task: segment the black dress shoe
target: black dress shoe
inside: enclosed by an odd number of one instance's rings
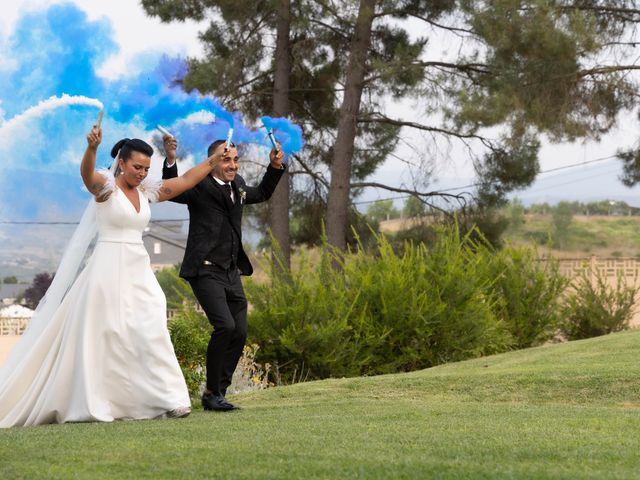
[[[202,399],[202,405],[205,410],[220,411],[228,411],[237,409],[238,407],[230,403],[226,400],[224,396],[211,393],[212,394],[203,394]]]

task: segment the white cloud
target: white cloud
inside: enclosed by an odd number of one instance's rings
[[[106,18],[110,20],[114,33],[114,41],[118,44],[120,51],[106,60],[98,69],[98,74],[107,78],[113,79],[124,75],[139,73],[146,65],[141,64],[141,58],[152,52],[162,52],[172,56],[182,56],[195,57],[203,55],[203,49],[198,38],[198,32],[204,29],[204,23],[189,21],[164,24],[157,18],[148,17],[138,1],[124,0],[113,0],[108,2],[100,0],[18,0],[11,2],[3,2],[2,11],[0,18],[0,39],[8,37],[13,31],[18,18],[26,13],[41,10],[58,3],[72,3],[87,13],[89,20]],[[0,71],[8,67],[0,55]]]
[[[114,30],[114,41],[120,46],[120,52],[108,59],[98,70],[98,74],[107,78],[115,78],[140,71],[134,65],[139,64],[141,55],[151,52],[162,52],[172,56],[202,56],[203,50],[197,35],[203,26],[194,21],[176,22],[167,24],[161,23],[159,19],[148,17],[138,2],[131,2],[117,1],[107,2],[95,0],[75,0],[74,3],[87,12],[88,16],[92,20],[107,16],[110,19]]]
[[[188,116],[183,120],[181,122],[188,125],[195,124],[202,124],[213,123],[216,117],[211,111],[202,111],[193,113]]]

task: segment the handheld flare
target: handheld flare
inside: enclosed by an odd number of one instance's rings
[[[100,110],[98,116],[95,126],[99,129],[101,128],[101,123],[103,118],[104,112],[104,110]]]
[[[166,129],[160,125],[157,125],[157,129],[165,136],[169,136],[173,138],[173,135]]]
[[[229,128],[228,133],[228,135],[226,141],[225,150],[229,150],[229,149],[231,145],[231,141],[233,133],[233,128]]]
[[[267,132],[268,137],[272,145],[273,149],[277,152],[279,151],[278,146],[275,140],[275,138],[271,129],[269,128],[263,123],[263,126]]]

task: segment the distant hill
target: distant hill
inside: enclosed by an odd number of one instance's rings
[[[54,273],[69,240],[78,224],[72,224],[32,224],[28,225],[0,224],[0,277],[15,275],[19,281],[29,283],[37,273],[45,272]],[[189,217],[185,206],[168,202],[152,205],[152,219],[185,219]],[[65,220],[73,222],[77,221],[78,217],[72,217]],[[61,220],[57,217],[43,220],[44,221]],[[159,233],[164,230],[159,226]]]

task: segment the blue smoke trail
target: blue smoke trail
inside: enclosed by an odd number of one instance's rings
[[[277,141],[281,143],[283,151],[287,154],[300,151],[303,146],[302,129],[285,118],[274,118],[266,116],[262,116],[261,120],[264,126],[273,131],[273,133]]]
[[[187,72],[187,64],[183,59],[159,56],[156,69],[111,80],[99,76],[96,71],[106,59],[117,52],[110,23],[106,20],[89,21],[85,13],[72,4],[57,4],[42,11],[31,13],[20,18],[5,50],[0,52],[6,60],[0,65],[0,127],[27,109],[52,96],[81,95],[102,101],[105,106],[105,118],[103,122],[103,142],[98,153],[98,164],[104,166],[110,164],[109,149],[121,137],[150,137],[157,124],[165,126],[178,138],[182,154],[191,153],[198,159],[205,157],[207,146],[214,140],[225,139],[229,128],[234,128],[233,142],[237,144],[252,143],[269,146],[263,130],[244,125],[240,114],[228,112],[212,97],[182,90],[181,81]],[[85,105],[68,105],[33,120],[9,139],[0,139],[0,219],[30,220],[52,218],[64,220],[77,218],[90,196],[83,189],[79,173],[79,164],[86,145],[86,135],[96,117],[96,110]],[[302,147],[301,132],[285,122],[274,127],[286,153],[293,153]],[[188,119],[202,112],[215,115],[215,122],[193,122]]]

